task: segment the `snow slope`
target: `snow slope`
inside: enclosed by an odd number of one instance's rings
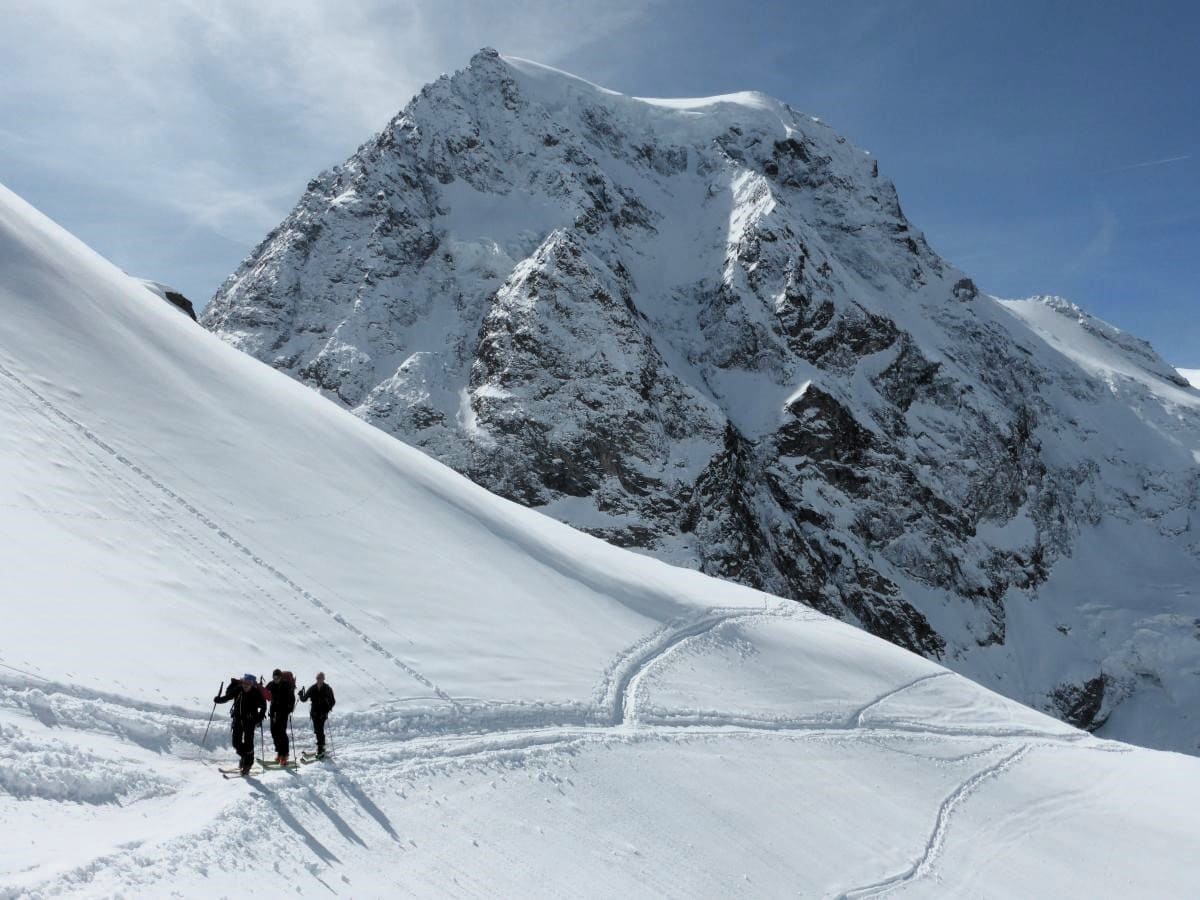
[[[1200,389],[1200,369],[1178,369],[1177,371],[1194,387]]]
[[[1045,894],[1190,896],[1200,872],[1200,837],[1193,825],[1200,794],[1200,760],[1100,740],[998,696],[928,661],[799,605],[620,550],[492,495],[201,330],[0,187],[0,565],[5,573],[0,658],[0,896],[558,895],[869,896],[884,894],[1022,896]],[[326,671],[340,698],[331,722],[336,761],[232,783],[217,778],[225,715],[201,747],[213,684],[231,673],[276,667]],[[299,745],[310,744],[304,721],[295,722]]]

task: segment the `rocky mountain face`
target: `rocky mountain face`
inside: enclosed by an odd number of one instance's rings
[[[429,85],[350,160],[313,180],[296,208],[225,283],[202,315],[204,323],[229,341],[487,487],[607,540],[810,604],[1075,723],[1134,741],[1196,752],[1200,744],[1200,395],[1144,345],[1057,298],[997,302],[935,253],[908,220],[873,158],[818,121],[758,93],[689,100],[642,100],[615,94],[561,72],[484,50],[462,71]]]

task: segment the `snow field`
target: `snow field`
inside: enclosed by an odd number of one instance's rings
[[[596,896],[622,890],[633,895],[763,896],[795,892],[824,896],[868,896],[904,887],[938,894],[946,878],[988,895],[1015,895],[1004,876],[1011,869],[1056,872],[1057,882],[1036,879],[1037,893],[1052,883],[1064,888],[1081,876],[1072,860],[1086,842],[1087,865],[1113,855],[1131,838],[1121,826],[1130,803],[1141,828],[1174,837],[1151,849],[1163,859],[1187,859],[1198,842],[1186,826],[1197,795],[1194,760],[1095,740],[1079,732],[1005,734],[1003,726],[991,732],[982,714],[969,726],[893,729],[885,714],[917,691],[945,691],[953,701],[958,676],[933,673],[859,702],[841,726],[720,723],[684,727],[638,724],[489,728],[464,721],[461,733],[372,740],[370,725],[349,720],[333,735],[337,761],[232,784],[184,774],[198,764],[163,753],[149,764],[173,771],[176,792],[169,806],[150,798],[77,812],[77,804],[46,804],[56,830],[31,833],[45,860],[4,883],[17,893],[152,896],[181,874],[204,888],[269,894],[285,885],[323,891],[322,883],[357,896],[378,896],[397,885],[410,892],[473,896],[587,883]],[[645,666],[671,668],[679,655],[698,660],[746,651],[748,638],[712,629],[676,642]],[[57,724],[83,745],[148,761],[151,752],[87,730],[86,704],[59,697]],[[978,857],[995,830],[1008,848],[995,883],[986,883],[972,870],[944,869],[951,852]],[[1157,896],[1187,896],[1178,865],[1152,870],[1139,863],[1121,884],[1154,885]],[[1127,759],[1156,786],[1153,817],[1126,789],[1108,792]],[[58,830],[69,821],[86,839],[58,840]],[[96,856],[73,868],[62,861],[87,857]],[[96,846],[99,833],[110,837],[112,846]],[[649,679],[630,681],[635,695]]]
[[[1200,873],[1194,811],[1200,803],[1200,760],[1105,743],[1024,709],[910,654],[798,606],[624,552],[496,498],[204,333],[7,192],[0,195],[0,563],[6,573],[0,640],[0,898],[318,895],[867,896],[894,891],[939,892],[945,884],[992,896],[1076,893],[1187,896]],[[340,700],[330,721],[331,761],[229,782],[215,768],[231,761],[227,708],[217,709],[206,747],[202,743],[216,678],[276,666],[327,671]],[[297,751],[313,746],[303,705],[293,721]],[[1111,862],[1133,846],[1139,858],[1114,880]]]

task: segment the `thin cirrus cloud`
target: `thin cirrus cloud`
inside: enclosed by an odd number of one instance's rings
[[[1119,224],[1118,217],[1112,209],[1102,205],[1097,210],[1099,220],[1092,235],[1085,245],[1064,266],[1059,276],[1065,279],[1071,278],[1102,264],[1112,251],[1117,239]]]
[[[1126,165],[1100,171],[1097,175],[1104,175],[1117,173],[1137,169],[1153,167],[1189,160],[1193,157],[1188,154],[1161,159],[1154,160]]]
[[[298,0],[176,0],[169,4],[146,4],[137,0],[73,0],[43,4],[0,0],[0,49],[13,89],[0,90],[0,120],[6,128],[0,151],[2,177],[64,195],[103,189],[106,204],[126,197],[130,207],[155,207],[163,217],[182,216],[182,231],[208,232],[245,247],[278,222],[312,175],[340,160],[387,122],[423,83],[462,64],[485,43],[552,62],[639,19],[651,5],[643,0],[619,0],[603,4],[542,0],[503,5],[455,0],[434,4],[405,0],[350,0],[336,4]]]

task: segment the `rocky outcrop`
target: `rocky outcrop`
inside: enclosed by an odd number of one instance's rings
[[[1053,709],[1061,719],[1079,728],[1094,731],[1105,723],[1106,716],[1100,715],[1105,697],[1106,679],[1102,674],[1079,684],[1063,684],[1051,691],[1049,697]]]
[[[193,304],[185,296],[178,292],[174,291],[166,291],[166,300],[186,314],[194,321],[198,321]]]
[[[143,286],[182,312],[194,321],[198,321],[194,306],[191,301],[181,293],[163,284],[145,279],[137,279]]]
[[[643,101],[607,92],[562,73],[483,51],[462,71],[431,84],[347,162],[313,180],[296,208],[223,286],[205,312],[205,324],[229,341],[496,491],[615,543],[806,602],[1074,721],[1088,720],[1093,689],[1070,695],[1068,672],[1086,666],[1119,676],[1146,664],[1139,623],[1154,618],[1174,657],[1200,659],[1187,629],[1162,626],[1164,609],[1150,589],[1103,574],[1104,565],[1140,553],[1113,529],[1120,522],[1152,542],[1179,583],[1199,583],[1192,522],[1199,506],[1200,400],[1148,347],[1053,297],[1006,307],[938,256],[910,223],[875,160],[823,125],[772,99],[753,93],[692,101]]]

